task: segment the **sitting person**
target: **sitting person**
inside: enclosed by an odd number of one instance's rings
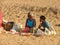
[[[30,13],[28,13],[28,18],[27,18],[25,27],[24,32],[29,33],[33,33],[33,29],[34,30],[36,26],[36,22],[35,19],[34,19],[32,14]]]
[[[37,34],[41,33],[39,34],[44,33],[47,35],[54,34],[56,34],[55,30],[53,28],[46,19],[46,17],[42,15],[41,17],[40,15],[40,26],[39,24],[38,28]],[[41,30],[42,30],[42,31],[41,32]]]

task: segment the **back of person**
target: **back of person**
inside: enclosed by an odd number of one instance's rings
[[[51,27],[49,22],[46,20],[42,23],[42,25],[44,28],[48,28]]]

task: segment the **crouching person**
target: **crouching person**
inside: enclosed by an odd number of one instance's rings
[[[36,26],[36,22],[32,14],[30,13],[28,13],[28,18],[27,18],[25,27],[24,32],[27,33],[33,33],[33,29],[34,30]]]
[[[53,34],[56,35],[56,32],[46,19],[46,17],[42,15],[41,17],[40,15],[40,25],[38,27],[37,34],[42,34],[49,35]]]

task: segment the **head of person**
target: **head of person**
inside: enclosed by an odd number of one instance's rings
[[[45,16],[41,15],[40,18],[40,22],[44,22],[46,18]]]
[[[30,18],[30,12],[28,12],[28,18]]]
[[[33,20],[33,16],[34,17],[32,13],[29,12],[28,14],[28,18],[31,20]]]
[[[9,30],[12,29],[14,25],[14,22],[6,22],[8,23],[4,23],[2,24],[3,28],[7,31],[11,31]]]

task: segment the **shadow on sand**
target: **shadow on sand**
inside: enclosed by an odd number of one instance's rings
[[[55,26],[60,26],[60,24],[56,24]]]

